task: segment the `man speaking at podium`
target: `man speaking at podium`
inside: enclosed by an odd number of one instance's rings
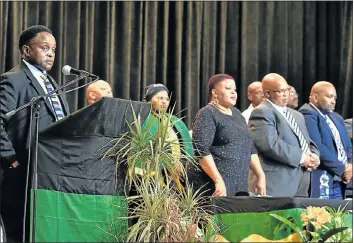
[[[0,156],[1,168],[4,173],[4,178],[1,190],[1,213],[5,226],[6,233],[8,240],[22,241],[22,234],[25,194],[26,175],[27,171],[30,116],[30,106],[24,109],[7,118],[5,114],[29,102],[34,97],[47,94],[59,86],[47,73],[52,68],[55,59],[56,41],[52,34],[51,30],[44,26],[36,25],[28,28],[21,33],[19,40],[19,47],[21,54],[22,60],[20,64],[9,71],[0,76]],[[39,131],[40,131],[69,114],[68,104],[64,96],[55,95],[45,100],[41,104],[39,123]],[[29,229],[29,218],[27,218],[26,228]],[[34,138],[34,123],[33,121],[32,132]],[[30,210],[29,207],[27,207],[27,216]],[[28,197],[27,202],[31,201]],[[27,238],[28,229],[26,232]]]

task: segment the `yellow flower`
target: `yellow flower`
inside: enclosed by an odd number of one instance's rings
[[[302,220],[304,223],[305,224],[309,222],[310,221],[314,223],[316,229],[318,229],[322,227],[323,225],[331,220],[331,216],[330,215],[326,209],[322,207],[314,207],[311,206],[307,207],[307,213],[305,212],[304,211],[301,215]]]
[[[301,218],[302,222],[307,224],[308,223],[310,219],[306,212],[302,212],[301,214]]]
[[[330,222],[331,218],[330,214],[324,209],[320,211],[319,214],[315,220],[316,221],[316,225],[317,225],[319,229],[320,227],[321,229],[322,225],[327,224],[325,223]]]

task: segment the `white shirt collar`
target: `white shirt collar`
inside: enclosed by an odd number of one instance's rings
[[[325,118],[326,117],[314,104],[310,102],[309,104],[323,117]]]
[[[272,106],[278,110],[278,111],[284,114],[286,112],[287,108],[288,107],[285,107],[279,106],[275,104],[268,99],[265,99],[272,105],[274,105]]]
[[[47,89],[45,85],[45,83],[42,77],[47,75],[46,71],[42,72],[37,68],[23,59],[23,62],[26,64],[30,71],[39,83],[46,94],[47,93],[48,93]]]
[[[247,109],[248,110],[253,110],[254,108],[252,104],[252,102]]]
[[[36,67],[25,60],[23,58],[23,61],[28,67],[32,73],[32,74],[39,73],[41,75],[43,75],[43,73],[46,77],[47,73],[44,69],[43,72]]]

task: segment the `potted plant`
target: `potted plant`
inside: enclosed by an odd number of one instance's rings
[[[106,156],[116,156],[117,167],[126,163],[128,171],[126,181],[130,189],[134,189],[136,193],[126,198],[128,206],[128,218],[133,219],[135,223],[129,227],[126,237],[126,241],[142,242],[214,242],[221,239],[219,227],[212,214],[210,199],[203,196],[201,189],[194,192],[187,179],[187,167],[197,165],[193,155],[185,148],[186,140],[182,141],[178,138],[172,139],[169,135],[173,128],[180,120],[168,113],[161,112],[158,116],[150,115],[143,124],[140,117],[134,113],[134,122],[128,125],[130,132],[113,141],[114,145],[107,151]],[[177,146],[179,153],[175,155]]]

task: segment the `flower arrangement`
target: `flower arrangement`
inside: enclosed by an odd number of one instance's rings
[[[291,228],[300,238],[302,242],[352,242],[352,230],[344,225],[344,219],[348,211],[345,211],[345,207],[341,208],[341,207],[336,211],[330,207],[315,207],[309,206],[301,215],[302,226],[299,226],[287,219],[281,216],[274,214],[269,215],[279,220]]]

